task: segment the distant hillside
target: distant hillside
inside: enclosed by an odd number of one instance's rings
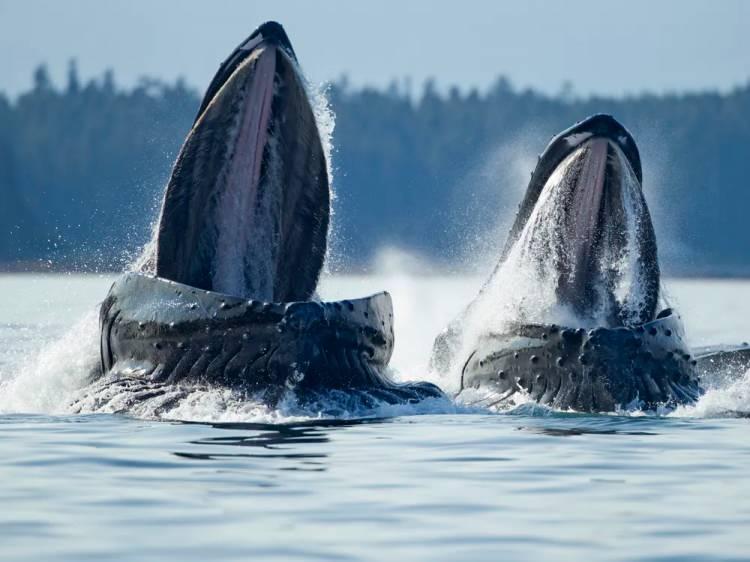
[[[644,162],[646,194],[655,216],[663,260],[670,271],[686,274],[750,274],[750,234],[747,227],[750,202],[747,167],[750,163],[750,83],[727,94],[705,93],[578,100],[516,90],[503,78],[489,92],[439,94],[429,82],[417,101],[395,86],[384,91],[349,89],[344,81],[331,85],[327,94],[336,116],[334,163],[337,198],[334,242],[343,267],[359,267],[369,262],[381,246],[400,246],[444,264],[464,263],[465,255],[487,250],[501,241],[502,225],[514,211],[536,157],[552,134],[594,112],[611,112],[631,130],[640,146]],[[0,264],[51,259],[61,267],[117,267],[144,242],[172,162],[194,116],[199,100],[198,93],[179,82],[171,85],[147,79],[130,91],[117,88],[112,73],[83,85],[72,66],[66,88],[56,89],[42,66],[35,72],[33,88],[12,103],[0,96],[0,223]]]

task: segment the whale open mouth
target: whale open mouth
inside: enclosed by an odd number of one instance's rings
[[[220,68],[206,92],[194,124],[175,163],[162,206],[156,242],[156,275],[200,288],[244,297],[277,302],[309,299],[314,292],[326,252],[330,207],[329,184],[326,161],[313,109],[290,42],[280,25],[271,21],[261,26],[229,56]]]
[[[552,140],[540,158],[506,246],[504,259],[513,254],[516,261],[535,263],[542,278],[554,284],[556,301],[571,307],[580,318],[592,320],[597,325],[611,326],[639,324],[653,319],[658,300],[659,272],[653,227],[641,187],[642,171],[637,148],[630,134],[609,115],[596,115],[563,132]]]

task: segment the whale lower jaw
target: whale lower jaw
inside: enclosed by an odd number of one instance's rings
[[[324,393],[342,392],[350,396],[368,396],[373,402],[400,403],[442,396],[442,392],[430,383],[398,384],[384,374],[393,349],[392,305],[387,292],[352,301],[272,303],[246,300],[138,273],[130,273],[116,280],[102,306],[100,315],[101,351],[101,370],[95,382],[104,397],[115,386],[122,392],[131,392],[134,403],[143,397],[166,392],[170,386],[217,387],[233,389],[273,406],[290,393],[301,401],[317,400]]]
[[[694,403],[702,393],[697,373],[696,362],[683,340],[683,329],[678,315],[668,312],[656,320],[633,328],[600,328],[588,331],[568,329],[554,325],[520,325],[504,334],[487,334],[481,338],[475,351],[466,363],[462,373],[462,392],[469,389],[489,391],[483,400],[489,405],[503,405],[523,393],[536,402],[558,409],[586,412],[609,412],[632,406],[648,409]]]

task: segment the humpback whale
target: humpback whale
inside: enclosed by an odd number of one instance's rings
[[[632,135],[610,115],[595,115],[554,136],[539,158],[496,267],[476,298],[435,340],[430,364],[437,373],[460,375],[460,392],[481,391],[485,405],[511,404],[520,395],[551,407],[581,411],[611,411],[632,405],[646,408],[693,403],[702,393],[701,375],[734,361],[748,368],[750,348],[690,351],[678,312],[667,306],[660,290],[660,273],[654,229],[643,192],[640,154]]]
[[[330,209],[328,165],[316,119],[294,49],[281,25],[271,21],[260,26],[225,59],[206,91],[193,124],[178,155],[165,191],[155,235],[136,270],[125,273],[114,283],[100,308],[100,366],[92,386],[100,404],[113,395],[119,396],[121,410],[155,395],[181,396],[173,388],[197,386],[232,388],[272,405],[291,392],[302,402],[333,392],[368,401],[403,402],[444,395],[430,383],[399,384],[385,373],[394,345],[392,300],[386,292],[364,298],[321,303],[315,292],[327,249]]]

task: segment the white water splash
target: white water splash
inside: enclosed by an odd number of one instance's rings
[[[328,97],[329,84],[323,83],[316,86],[308,82],[300,71],[298,74],[302,78],[315,118],[327,166],[327,170],[329,179],[329,185],[333,186],[334,170],[332,161],[333,145],[333,134],[335,127],[335,114],[330,104]]]
[[[619,312],[624,323],[633,325],[638,323],[641,312],[647,304],[648,296],[646,292],[647,280],[646,265],[640,253],[638,240],[642,238],[647,227],[643,220],[649,213],[642,195],[642,188],[624,154],[617,147],[615,153],[619,161],[619,168],[622,172],[621,187],[621,207],[624,212],[624,232],[626,239],[624,249],[619,252],[611,251],[619,245],[605,240],[602,247],[609,251],[604,254],[600,269],[617,272],[612,278],[614,283],[611,289],[615,299],[614,304]],[[613,312],[606,308],[599,311],[595,319],[598,323]],[[601,302],[609,302],[602,297]]]
[[[710,381],[705,393],[695,405],[681,406],[669,414],[674,417],[692,417],[703,418],[724,417],[736,415],[750,416],[750,369],[739,377],[720,377],[716,380]]]
[[[339,250],[341,245],[339,241],[336,217],[337,203],[337,193],[335,187],[335,180],[333,158],[333,136],[336,118],[328,97],[329,84],[321,83],[316,86],[305,81],[308,96],[312,106],[326,163],[329,183],[330,209],[328,238],[322,275],[328,275],[339,270],[344,259]]]
[[[22,358],[10,365],[7,373],[0,373],[0,413],[17,412],[25,412],[62,414],[69,412],[69,406],[73,395],[87,384],[90,376],[99,366],[99,341],[98,310],[92,310],[79,319],[62,337],[40,347],[25,350]]]
[[[210,391],[192,393],[173,409],[160,415],[158,419],[185,420],[211,422],[289,423],[325,419],[352,419],[375,418],[422,415],[480,413],[480,409],[461,406],[447,399],[429,398],[413,404],[393,404],[381,403],[371,406],[352,404],[343,397],[331,396],[311,405],[301,405],[291,394],[274,409],[259,402],[250,401],[234,395],[231,391],[217,389]]]

